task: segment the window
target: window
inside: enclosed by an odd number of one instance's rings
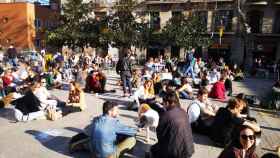
[[[41,40],[39,39],[35,39],[35,47],[36,47],[40,48],[41,44]]]
[[[182,14],[182,12],[180,11],[173,11],[172,13],[172,17],[179,16],[183,15]]]
[[[41,27],[41,20],[37,18],[36,18],[34,23],[35,23],[36,30],[37,29]]]
[[[277,12],[276,13],[274,19],[273,33],[275,33],[280,34],[280,10]]]
[[[195,13],[194,11],[194,16],[198,16],[199,19],[204,26],[207,26],[208,14],[208,12],[206,11],[196,11]]]
[[[151,12],[150,15],[150,27],[155,31],[156,31],[160,30],[161,26],[160,28],[160,17],[159,12]]]
[[[232,25],[233,11],[231,10],[220,10],[215,12],[213,18],[214,18],[213,22],[214,20],[214,31],[220,31],[218,30],[222,27],[224,27],[224,31],[228,32],[232,31]]]
[[[262,32],[263,16],[263,12],[254,10],[255,11],[251,11],[247,13],[247,16],[248,20],[247,18],[248,23],[251,28],[251,33],[260,33]]]

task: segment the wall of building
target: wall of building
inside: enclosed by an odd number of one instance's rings
[[[46,31],[51,28],[56,26],[58,22],[58,20],[59,10],[56,11],[47,6],[43,6],[37,5],[35,7],[35,19],[38,21],[40,21],[40,25],[35,26],[36,34],[35,40],[36,48],[37,49],[45,48],[46,46],[46,37],[47,39]]]
[[[5,23],[1,20],[0,30],[2,30],[2,32],[0,36],[0,44],[5,47],[7,47],[11,44],[13,43],[14,44],[16,48],[21,49],[32,47],[33,46],[29,43],[32,37],[32,31],[30,32],[27,30],[32,29],[33,25],[32,16],[33,16],[32,11],[32,6],[26,3],[1,3],[0,6],[0,17],[4,17],[8,19]]]

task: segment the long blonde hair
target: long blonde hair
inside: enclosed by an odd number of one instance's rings
[[[146,80],[144,83],[144,89],[145,93],[147,93],[153,95],[155,94],[154,90],[153,81],[151,80]],[[151,84],[151,85],[147,90],[146,84],[147,86],[150,82]]]

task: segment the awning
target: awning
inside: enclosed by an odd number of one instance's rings
[[[268,5],[268,4],[267,0],[247,0],[246,3],[246,5]]]
[[[208,2],[206,3],[213,2],[231,2],[235,0],[190,0],[190,2],[194,3],[198,3],[199,1],[199,3],[204,2]]]

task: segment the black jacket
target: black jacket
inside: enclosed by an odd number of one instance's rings
[[[152,146],[151,150],[153,157],[158,158],[187,158],[191,157],[194,152],[194,147],[192,133],[188,120],[188,116],[186,112],[182,109],[178,107],[174,107],[174,108],[170,110],[163,113],[160,117],[159,124],[156,131],[158,139],[158,143],[153,146]]]
[[[124,57],[124,58],[119,59],[118,64],[117,62],[116,69],[117,73],[124,71],[131,71],[131,64],[128,57]]]
[[[39,99],[35,96],[31,90],[29,90],[24,96],[16,100],[11,103],[11,104],[16,106],[14,107],[19,110],[25,115],[29,114],[27,113],[35,112],[39,111],[40,103]]]

